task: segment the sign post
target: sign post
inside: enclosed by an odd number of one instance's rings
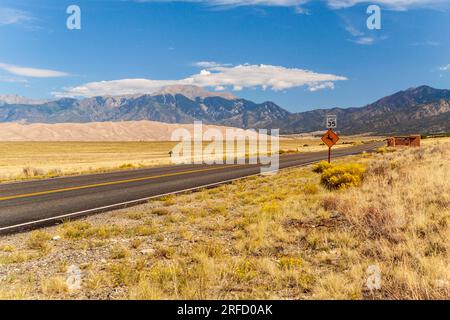
[[[328,163],[331,163],[331,148],[336,144],[339,139],[338,135],[332,130],[336,128],[337,126],[336,115],[327,115],[326,120],[326,125],[328,129],[328,130],[322,138],[322,140],[328,147]]]
[[[328,163],[331,163],[331,147],[329,147],[328,152]]]

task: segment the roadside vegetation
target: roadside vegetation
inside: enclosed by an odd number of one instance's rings
[[[401,148],[348,157],[332,163],[284,170],[273,176],[253,177],[215,188],[176,196],[167,196],[143,205],[94,216],[31,232],[0,238],[0,298],[103,299],[394,299],[450,299],[450,154],[449,139],[428,139],[422,148]],[[80,271],[81,286],[74,289],[67,280],[74,268]],[[379,286],[369,286],[376,269],[380,275]]]

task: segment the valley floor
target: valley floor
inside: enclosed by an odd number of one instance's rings
[[[326,189],[321,182],[321,173],[314,173],[311,166],[284,170],[275,176],[253,177],[215,188],[187,194],[162,198],[143,205],[98,215],[27,233],[0,237],[0,298],[29,299],[235,299],[450,299],[450,139],[425,140],[422,148],[390,150],[383,148],[376,153],[349,157],[339,160],[336,168],[365,168],[362,182],[355,178],[349,187],[338,190]]]
[[[35,179],[87,173],[94,173],[172,164],[168,153],[177,143],[169,141],[153,142],[133,142],[125,141],[123,142],[0,142],[0,182],[5,181]],[[291,152],[306,152],[317,151],[326,149],[319,137],[307,137],[284,138],[280,139],[280,150]],[[345,147],[349,145],[382,138],[378,137],[358,136],[341,137],[341,139],[336,147]]]

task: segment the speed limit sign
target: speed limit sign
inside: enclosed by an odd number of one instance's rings
[[[335,115],[327,115],[326,118],[326,128],[329,129],[335,129],[337,126],[337,116]]]

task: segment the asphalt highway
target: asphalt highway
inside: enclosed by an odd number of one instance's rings
[[[11,233],[58,223],[64,220],[134,205],[148,201],[148,199],[164,195],[213,186],[260,173],[260,165],[203,165],[180,165],[121,171],[106,173],[74,176],[24,182],[0,184],[0,233]],[[328,151],[280,155],[280,169],[308,164],[327,159]],[[332,154],[333,158],[346,156],[372,150],[382,145],[383,141],[364,144],[345,148],[334,149]]]

